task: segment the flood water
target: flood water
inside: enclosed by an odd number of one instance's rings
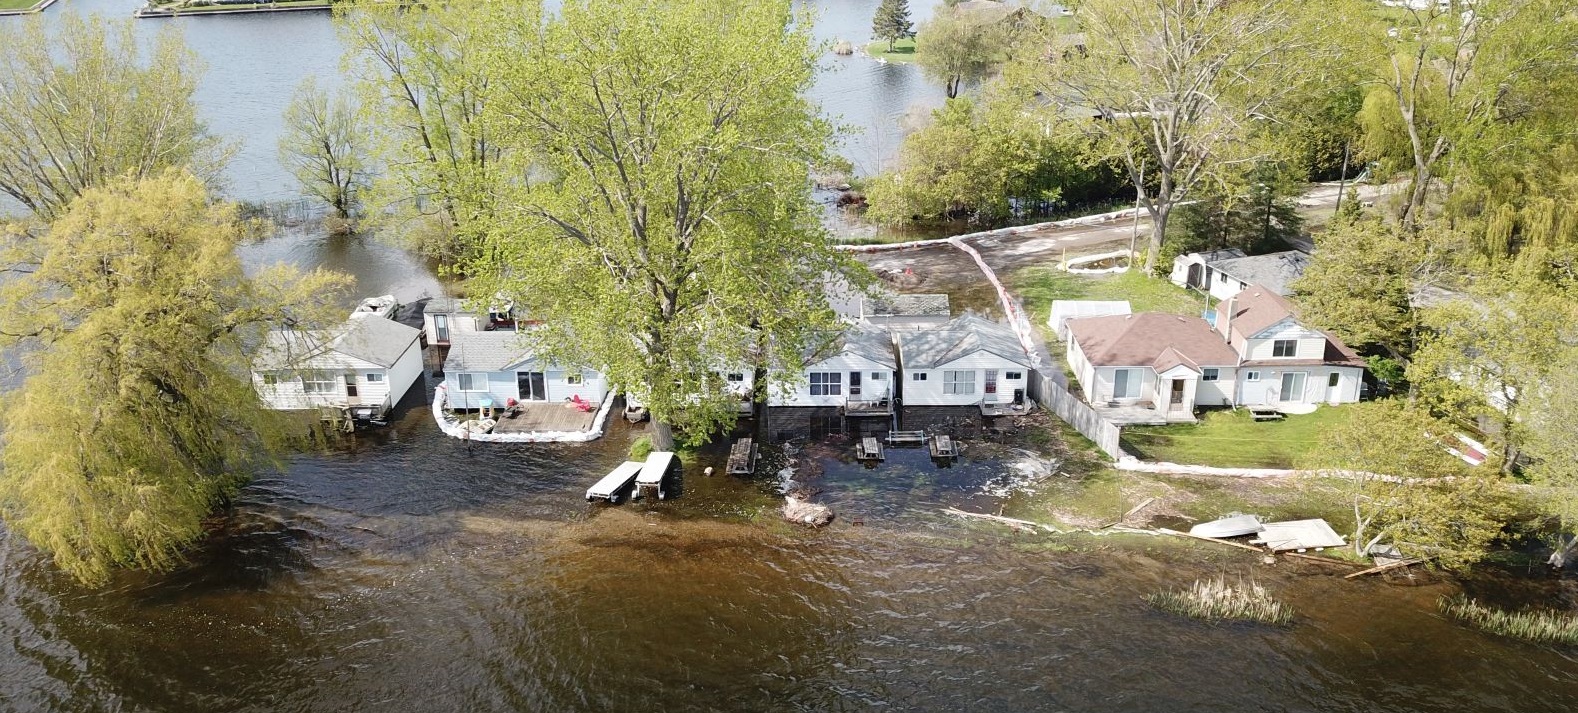
[[[1526,645],[1470,631],[1439,617],[1434,603],[1459,585],[1346,581],[1312,565],[1257,566],[1248,552],[1154,538],[1027,535],[946,516],[943,507],[1037,517],[1044,498],[1006,487],[1023,455],[977,438],[953,468],[938,468],[919,451],[895,450],[874,470],[855,464],[835,419],[776,420],[770,430],[791,438],[788,451],[750,480],[700,474],[720,453],[689,463],[677,499],[593,508],[580,499],[586,487],[620,460],[639,429],[616,423],[603,441],[577,446],[468,445],[441,435],[415,391],[391,426],[291,460],[282,472],[260,476],[214,524],[214,534],[185,569],[162,575],[123,574],[106,590],[81,590],[21,543],[0,531],[0,711],[1114,711],[1568,711],[1578,704],[1578,664],[1571,650]],[[338,52],[326,18],[318,15],[185,19],[187,39],[211,64],[200,97],[214,131],[243,141],[229,180],[233,197],[263,201],[292,195],[272,153],[283,99],[306,72],[333,75]],[[350,270],[368,295],[392,291],[408,300],[443,288],[418,262],[373,240],[332,240],[299,229],[242,250],[253,265],[278,260]],[[1256,578],[1299,612],[1294,627],[1212,626],[1157,613],[1140,596],[1223,572]],[[817,87],[817,98],[854,121],[884,120],[938,92],[911,71],[854,57]],[[778,522],[775,468],[792,456],[800,479],[840,516],[826,531],[804,531]],[[819,34],[864,39],[876,0],[825,1]],[[119,0],[64,0],[57,6],[122,15],[136,4]],[[854,140],[847,155],[884,152],[881,136]]]

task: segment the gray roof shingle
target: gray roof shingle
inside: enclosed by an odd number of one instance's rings
[[[495,372],[533,360],[533,350],[526,341],[522,333],[513,331],[456,331],[451,334],[449,351],[445,363],[445,371],[472,371]]]
[[[310,361],[332,351],[387,368],[392,366],[419,338],[421,330],[392,320],[376,317],[351,318],[337,328],[326,330],[274,330],[268,334],[256,360],[256,368],[268,370],[311,366]]]
[[[979,351],[984,351],[1029,368],[1029,360],[1015,333],[1007,327],[967,314],[953,320],[944,326],[900,334],[898,341],[904,369],[930,369],[942,366]]]
[[[1301,251],[1291,250],[1282,252],[1209,261],[1209,265],[1215,270],[1250,285],[1259,285],[1280,295],[1291,294],[1290,284],[1302,276],[1309,263],[1310,255]]]

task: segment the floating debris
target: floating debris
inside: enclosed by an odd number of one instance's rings
[[[782,511],[784,519],[793,523],[814,527],[822,527],[831,523],[834,518],[834,513],[830,508],[824,505],[805,502],[793,496],[788,496]]]

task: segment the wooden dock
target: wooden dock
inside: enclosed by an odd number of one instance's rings
[[[856,450],[856,454],[857,460],[864,461],[880,461],[884,459],[883,447],[876,437],[864,437],[857,443]]]
[[[726,468],[728,475],[750,475],[754,473],[759,456],[758,449],[752,438],[743,438],[738,440],[732,445]]]
[[[937,435],[932,437],[928,440],[928,444],[930,455],[933,459],[939,459],[939,460],[956,458],[958,454],[957,448],[950,436],[944,435]]]
[[[886,398],[878,401],[847,401],[841,409],[844,416],[851,417],[886,417],[893,413],[892,402]]]
[[[925,431],[890,431],[887,437],[887,442],[891,445],[923,445],[926,441],[926,436]]]

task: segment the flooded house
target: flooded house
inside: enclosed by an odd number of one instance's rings
[[[769,396],[768,405],[791,407],[836,407],[851,415],[871,414],[884,415],[893,411],[893,388],[897,367],[892,338],[884,328],[856,323],[829,340],[793,380],[791,389],[786,393],[775,389]]]
[[[276,330],[269,332],[253,364],[252,377],[255,388],[267,407],[278,410],[329,410],[352,421],[382,420],[422,374],[421,331],[388,318],[394,310],[380,303],[369,309],[366,301],[343,324],[325,330]]]
[[[492,331],[452,330],[448,335],[448,349],[443,369],[448,408],[455,410],[505,409],[512,402],[528,406],[541,403],[560,404],[567,402],[595,407],[603,402],[610,390],[605,376],[597,370],[564,365],[541,356],[526,340],[523,333],[510,329],[497,329]]]
[[[1028,373],[1032,370],[1030,360],[1016,334],[1005,326],[968,313],[942,326],[898,332],[896,341],[903,382],[900,392],[904,406],[986,406],[1027,403]]]

